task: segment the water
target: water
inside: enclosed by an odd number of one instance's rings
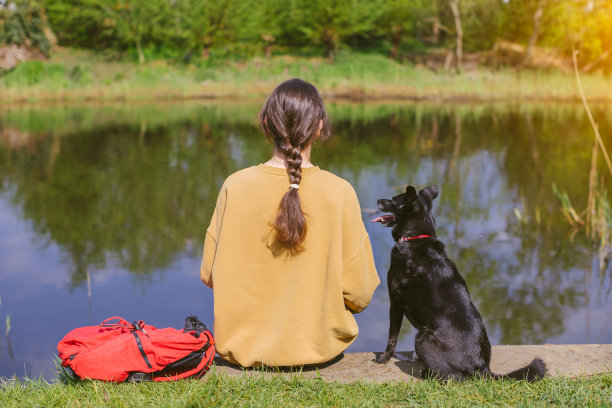
[[[273,151],[259,132],[255,120],[260,104],[238,103],[217,104],[187,103],[183,104],[4,107],[0,114],[0,376],[55,377],[54,360],[57,342],[73,327],[96,324],[115,314],[130,320],[142,319],[159,327],[182,327],[185,316],[195,314],[212,327],[212,292],[198,280],[204,233],[210,219],[219,188],[227,175],[241,168],[266,161]],[[611,267],[581,231],[572,235],[551,184],[566,192],[578,210],[586,208],[593,133],[580,105],[464,105],[458,106],[329,104],[328,109],[334,125],[334,138],[325,146],[314,147],[313,162],[351,181],[358,194],[382,283],[367,310],[356,317],[362,333],[348,351],[381,351],[386,344],[388,303],[386,277],[392,243],[389,230],[368,221],[376,216],[376,199],[397,194],[408,183],[422,187],[436,182],[442,191],[434,206],[441,238],[467,282],[472,298],[484,317],[492,344],[607,343],[612,341]],[[612,145],[612,108],[595,108],[595,117],[608,145]],[[405,321],[397,350],[413,350],[414,331]],[[11,327],[7,337],[7,317]]]

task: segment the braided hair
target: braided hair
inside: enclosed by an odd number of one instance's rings
[[[300,79],[290,79],[280,84],[271,94],[264,105],[259,115],[260,127],[267,137],[273,140],[278,150],[283,153],[289,178],[289,183],[299,185],[301,181],[301,168],[302,160],[301,151],[312,143],[317,135],[322,142],[330,136],[331,128],[327,114],[320,94],[312,84]],[[276,242],[292,253],[300,252],[304,249],[302,245],[307,231],[306,219],[301,207],[298,189],[290,187],[281,200],[276,217],[272,224]]]

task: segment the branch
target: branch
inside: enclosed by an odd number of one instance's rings
[[[581,70],[582,73],[585,73],[592,69],[592,68],[600,62],[606,59],[611,52],[612,52],[612,48],[609,48],[598,56],[596,59],[583,66]]]

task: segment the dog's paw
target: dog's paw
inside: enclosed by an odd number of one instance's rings
[[[387,363],[390,359],[391,355],[385,352],[380,354],[375,357],[374,361],[379,364],[383,364]]]

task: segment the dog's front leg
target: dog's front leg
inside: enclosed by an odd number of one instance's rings
[[[404,314],[402,309],[397,302],[391,300],[390,305],[390,321],[389,336],[387,346],[385,352],[376,357],[375,361],[378,363],[387,363],[393,354],[395,350]]]

